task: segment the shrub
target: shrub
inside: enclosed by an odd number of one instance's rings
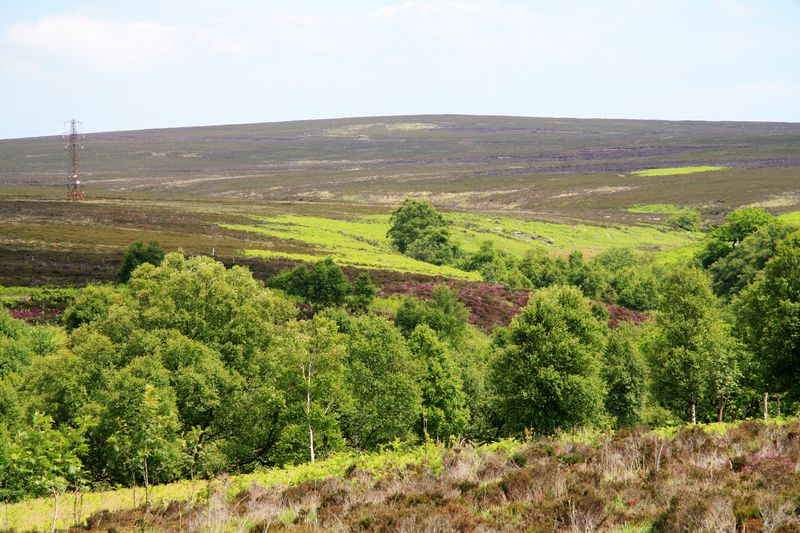
[[[127,283],[130,278],[133,271],[139,266],[145,263],[149,263],[155,266],[159,266],[165,256],[165,252],[157,241],[151,241],[146,245],[141,241],[137,241],[132,243],[124,254],[120,267],[117,274],[117,280],[121,283]]]

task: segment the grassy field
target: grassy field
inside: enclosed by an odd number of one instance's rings
[[[446,215],[453,225],[453,235],[466,253],[476,252],[484,241],[490,241],[499,249],[520,258],[534,246],[561,255],[577,249],[590,257],[610,247],[626,247],[650,251],[663,251],[690,245],[700,240],[699,234],[651,226],[564,224],[529,221],[503,216],[451,212]],[[475,273],[466,273],[450,267],[439,267],[411,259],[393,250],[386,234],[389,227],[388,215],[372,215],[349,220],[289,215],[276,217],[254,217],[255,224],[223,224],[222,228],[244,232],[250,232],[276,239],[309,245],[311,253],[296,253],[259,249],[247,249],[246,254],[264,257],[282,257],[301,260],[314,260],[329,255],[341,264],[373,269],[386,269],[466,279],[477,279]]]
[[[192,530],[227,531],[274,529],[306,529],[375,531],[390,530],[502,530],[533,529],[573,531],[728,530],[796,530],[800,522],[792,510],[796,505],[798,450],[794,443],[798,429],[797,420],[778,420],[767,423],[753,421],[624,433],[585,432],[527,441],[502,440],[486,446],[455,442],[452,446],[430,443],[418,446],[398,445],[373,454],[339,454],[313,464],[261,470],[255,473],[193,483],[183,482],[153,487],[151,507],[135,507],[132,489],[83,494],[83,505],[75,509],[71,495],[62,497],[58,525],[65,528],[76,523],[88,523],[90,531]],[[48,529],[53,512],[52,497],[7,506],[2,525],[19,530]],[[137,489],[136,503],[140,503],[144,491]]]
[[[658,168],[633,171],[632,174],[638,176],[650,177],[655,176],[668,176],[688,174],[693,174],[710,171],[723,170],[724,167],[718,166],[704,165],[706,166],[692,166],[684,167],[662,168]]]

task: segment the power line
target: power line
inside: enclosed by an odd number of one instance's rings
[[[67,187],[67,199],[75,201],[79,201],[84,200],[84,196],[83,187],[80,180],[80,151],[84,147],[79,144],[79,138],[78,127],[82,124],[73,118],[69,123],[68,143],[65,145],[68,155],[68,159],[69,171]]]

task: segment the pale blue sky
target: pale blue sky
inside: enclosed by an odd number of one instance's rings
[[[627,118],[800,121],[800,1],[687,0],[643,1],[370,1],[140,0],[133,2],[0,0],[0,138],[62,133],[62,122],[75,115],[91,131],[354,116],[441,113]]]

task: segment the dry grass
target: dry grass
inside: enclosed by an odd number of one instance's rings
[[[146,529],[204,531],[508,531],[522,530],[545,531],[798,531],[800,527],[800,477],[796,472],[800,454],[800,421],[780,423],[748,422],[734,425],[685,428],[670,436],[634,431],[587,436],[538,439],[527,442],[505,441],[493,446],[474,446],[463,443],[448,447],[434,445],[336,461],[333,470],[320,463],[316,476],[271,474],[216,482],[204,504],[174,504],[154,508],[105,513],[90,520],[94,531]]]

